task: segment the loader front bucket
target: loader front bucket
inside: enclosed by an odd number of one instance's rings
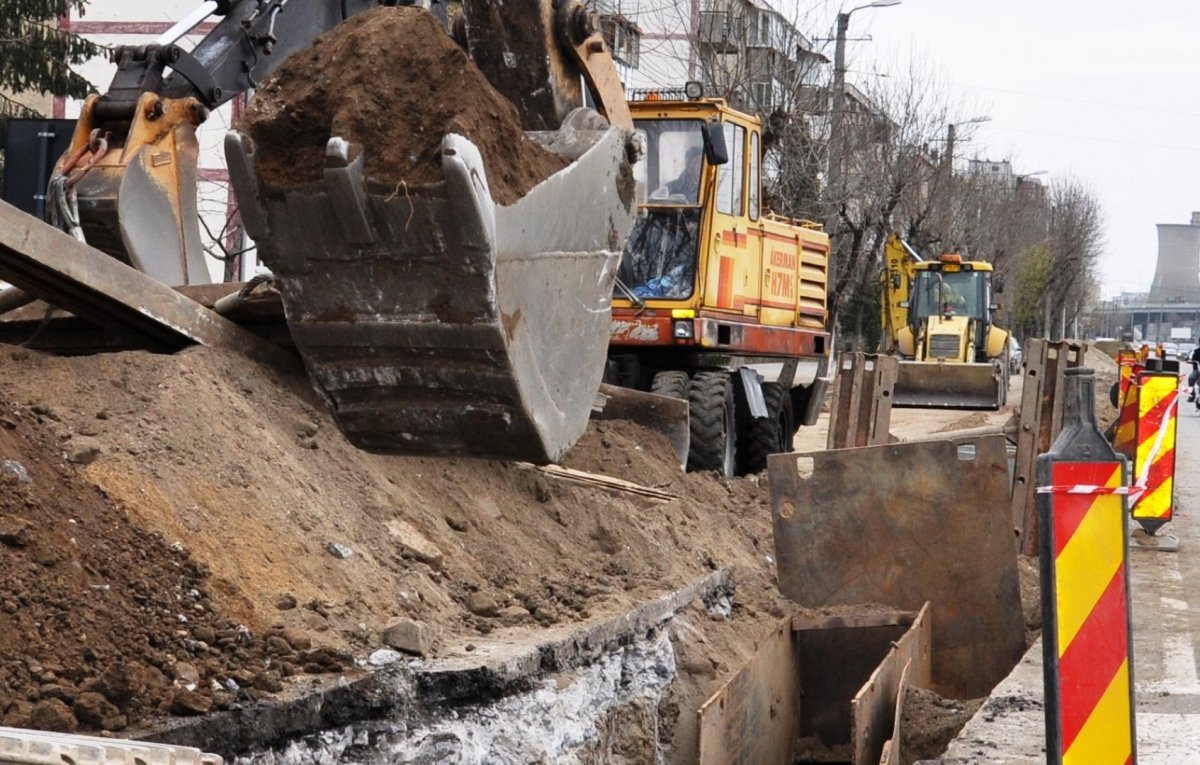
[[[278,280],[289,327],[312,380],[346,437],[359,448],[382,453],[461,455],[546,462],[556,461],[583,434],[603,371],[611,319],[609,303],[621,249],[632,225],[635,204],[617,188],[626,168],[623,131],[580,118],[568,120],[557,133],[532,137],[575,160],[507,208],[493,203],[481,154],[468,139],[450,133],[442,142],[443,182],[401,189],[369,183],[363,176],[363,155],[372,147],[353,147],[335,136],[329,142],[323,183],[309,188],[267,188],[256,172],[251,138],[233,132],[225,140],[231,175],[246,228]]]
[[[997,409],[1006,402],[1007,378],[1000,363],[967,363],[901,361],[894,390],[893,407],[926,408]]]

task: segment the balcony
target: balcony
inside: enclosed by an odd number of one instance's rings
[[[741,31],[737,26],[731,13],[727,11],[701,11],[700,18],[699,41],[702,46],[706,46],[716,53],[731,53],[737,51],[742,41]]]

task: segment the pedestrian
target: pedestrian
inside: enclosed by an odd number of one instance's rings
[[[1200,380],[1200,346],[1198,346],[1189,354],[1189,360],[1192,366],[1188,379],[1188,402],[1195,402],[1197,398],[1197,385]]]

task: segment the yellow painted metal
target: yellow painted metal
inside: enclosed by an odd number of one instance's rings
[[[645,308],[704,310],[754,318],[765,326],[800,327],[821,331],[826,329],[829,238],[816,223],[772,214],[763,208],[752,218],[749,201],[753,193],[761,200],[761,180],[752,171],[753,153],[761,138],[761,120],[731,108],[721,99],[670,101],[660,98],[629,103],[633,120],[701,120],[723,124],[730,162],[720,166],[705,164],[702,174],[700,247],[696,289],[689,300],[642,300]],[[732,197],[741,201],[723,209],[718,203],[718,190],[728,175],[741,180]],[[618,296],[612,301],[615,308],[629,308],[634,304]]]
[[[122,139],[101,130],[97,135],[108,142],[107,150],[74,185],[87,242],[170,286],[211,282],[200,243],[197,192],[198,143],[195,130],[207,117],[207,109],[195,98],[169,99],[145,92],[136,103],[127,135]],[[60,160],[55,173],[60,173],[66,159],[89,145],[99,124],[94,115],[99,96],[88,97],[73,136],[71,150]]]

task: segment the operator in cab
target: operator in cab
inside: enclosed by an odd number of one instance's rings
[[[693,205],[698,203],[703,151],[701,146],[692,146],[687,150],[683,167],[679,176],[655,190],[648,198],[652,201],[663,201]]]

